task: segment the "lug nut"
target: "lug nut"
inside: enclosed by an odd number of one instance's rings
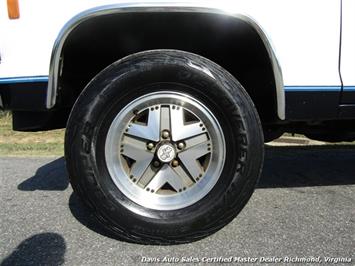
[[[165,139],[167,139],[170,135],[168,131],[166,130],[165,129],[162,133],[162,137]]]
[[[159,167],[160,166],[160,162],[158,161],[154,161],[153,164],[154,167]]]
[[[183,142],[179,142],[181,143],[178,143],[177,147],[179,147],[177,148],[181,150],[185,148],[185,144]]]
[[[177,160],[173,160],[172,162],[172,166],[175,167],[176,167],[180,164],[179,163]]]
[[[151,150],[154,148],[154,144],[152,143],[148,143],[147,146],[148,149]]]

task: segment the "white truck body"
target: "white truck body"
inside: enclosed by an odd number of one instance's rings
[[[124,6],[145,5],[170,5],[214,7],[229,13],[246,15],[260,25],[273,45],[275,53],[281,67],[285,86],[341,86],[341,81],[338,70],[340,42],[341,2],[332,0],[316,0],[312,1],[300,0],[285,1],[281,0],[239,0],[235,1],[203,1],[197,2],[175,3],[160,1],[153,4],[143,1],[138,4],[126,1],[120,5]],[[0,79],[6,78],[48,76],[52,49],[59,32],[70,19],[79,13],[98,6],[113,4],[120,4],[118,1],[71,1],[67,0],[57,1],[35,0],[31,1],[20,1],[20,18],[15,20],[8,20],[6,2],[2,0],[0,8],[0,50],[1,54]],[[355,3],[351,0],[343,0],[344,9],[342,26],[343,32],[341,69],[344,85],[349,86],[355,85],[355,32]]]

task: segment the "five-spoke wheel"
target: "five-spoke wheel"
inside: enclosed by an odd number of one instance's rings
[[[206,195],[216,183],[222,170],[225,156],[225,144],[223,132],[216,119],[208,108],[194,98],[180,93],[163,91],[161,92],[148,94],[129,103],[114,119],[108,131],[105,150],[106,163],[110,173],[116,185],[128,198],[145,207],[160,210],[171,210],[185,207],[194,203]]]

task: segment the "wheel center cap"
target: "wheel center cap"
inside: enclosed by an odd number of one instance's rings
[[[160,161],[163,162],[169,162],[173,160],[175,158],[176,154],[175,148],[169,143],[167,143],[160,146],[157,151],[157,155]]]

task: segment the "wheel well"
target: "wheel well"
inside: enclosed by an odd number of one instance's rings
[[[104,68],[121,58],[130,54],[146,50],[157,49],[178,49],[201,55],[219,64],[235,76],[248,92],[254,102],[263,122],[272,122],[277,120],[277,99],[274,72],[270,56],[258,32],[247,22],[236,17],[212,13],[184,12],[137,12],[133,13],[120,13],[97,16],[84,21],[75,27],[66,38],[61,51],[61,73],[58,79],[58,84],[59,91],[56,105],[71,107],[80,93],[89,81]]]

